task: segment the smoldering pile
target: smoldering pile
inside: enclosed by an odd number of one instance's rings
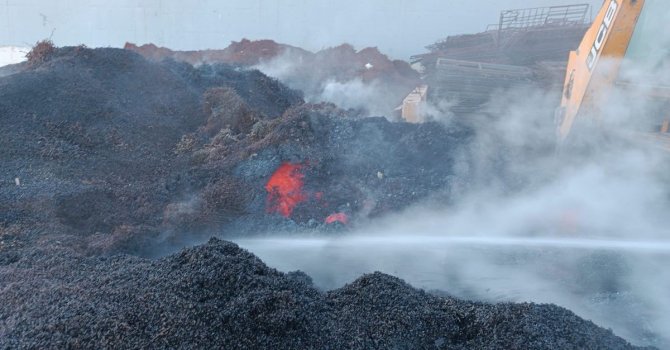
[[[549,349],[585,348],[592,349],[633,349],[627,342],[564,309],[552,305],[512,304],[490,305],[434,296],[413,288],[396,278],[378,273],[363,276],[340,289],[324,292],[314,288],[308,276],[298,272],[284,274],[265,266],[258,258],[230,243],[213,239],[203,246],[187,249],[174,255],[153,261],[127,256],[103,257],[82,257],[59,251],[43,252],[37,251],[18,257],[14,263],[0,268],[0,284],[12,287],[0,289],[0,346],[8,348],[99,348],[258,348],[291,349],[299,348],[334,349],[404,348],[483,349],[518,348]]]
[[[68,347],[105,344],[116,347],[240,346],[293,348],[298,347],[452,347],[559,347],[627,348],[626,342],[558,307],[529,305],[483,305],[429,296],[385,275],[366,276],[344,288],[326,294],[264,266],[259,260],[229,244],[216,241],[155,262],[117,254],[149,255],[177,249],[210,236],[233,237],[268,231],[287,233],[309,230],[336,230],[433,198],[448,202],[468,180],[455,174],[468,163],[460,157],[473,134],[466,125],[392,123],[383,118],[362,118],[355,112],[327,104],[304,104],[301,94],[256,71],[221,65],[193,66],[172,61],[153,63],[130,51],[74,47],[49,50],[0,79],[0,133],[0,159],[3,165],[0,187],[0,271],[3,299],[0,309],[0,338],[3,346]]]
[[[304,104],[299,93],[256,71],[239,70],[225,65],[195,67],[172,61],[152,64],[131,51],[87,48],[60,48],[43,62],[29,64],[22,72],[5,77],[0,84],[0,132],[10,136],[0,141],[4,178],[0,191],[4,245],[28,245],[41,242],[72,240],[72,244],[95,253],[120,251],[151,254],[160,235],[167,245],[180,246],[209,235],[246,235],[263,231],[291,231],[315,228],[335,222],[362,220],[402,208],[430,196],[448,196],[455,182],[453,175],[459,152],[470,136],[468,128],[435,124],[415,125],[389,122],[383,118],[358,118],[357,114],[328,104]],[[267,184],[283,166],[296,170],[283,175],[296,186],[281,194],[281,187]]]

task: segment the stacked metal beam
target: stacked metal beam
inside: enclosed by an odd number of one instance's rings
[[[453,112],[464,113],[474,111],[487,101],[494,91],[507,88],[523,82],[532,81],[545,88],[562,84],[561,74],[555,74],[556,68],[548,72],[547,67],[565,67],[570,51],[577,47],[589,25],[590,19],[590,6],[586,4],[574,5],[502,11],[498,24],[489,26],[486,31],[475,34],[452,36],[427,47],[431,52],[411,57],[414,63],[420,62],[425,67],[425,79],[430,87],[429,100],[446,100],[451,102]]]

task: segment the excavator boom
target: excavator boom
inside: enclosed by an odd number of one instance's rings
[[[578,118],[591,118],[596,119],[600,117],[598,104],[604,102],[599,100],[599,92],[614,86],[618,78],[620,68],[627,52],[637,24],[646,2],[660,1],[667,2],[668,0],[606,0],[591,27],[587,31],[578,49],[570,53],[569,62],[567,68],[561,107],[557,115],[558,133],[559,141],[564,141],[569,135]]]

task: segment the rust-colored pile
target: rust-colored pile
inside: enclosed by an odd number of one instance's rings
[[[244,39],[238,42],[233,41],[227,48],[220,50],[176,51],[171,50],[167,48],[157,46],[153,44],[147,44],[139,46],[132,43],[126,43],[124,48],[128,50],[134,51],[151,60],[158,61],[168,58],[189,63],[193,65],[221,63],[234,64],[249,66],[258,65],[261,61],[273,59],[286,51],[295,52],[306,56],[309,52],[292,46],[277,43],[271,40],[264,40],[252,41]]]
[[[321,50],[315,53],[269,40],[251,41],[245,39],[239,42],[233,42],[223,50],[175,51],[149,44],[140,46],[130,43],[125,44],[126,49],[137,52],[149,59],[159,61],[168,58],[193,64],[212,64],[221,63],[258,68],[269,74],[273,75],[292,88],[302,90],[310,102],[331,101],[331,87],[342,88],[341,84],[356,82],[374,92],[374,98],[379,101],[379,107],[367,113],[382,113],[390,116],[391,111],[401,103],[403,98],[420,83],[419,74],[411,68],[407,62],[391,59],[374,48],[366,48],[357,51],[353,46],[346,44]]]

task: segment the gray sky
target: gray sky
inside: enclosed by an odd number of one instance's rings
[[[233,40],[267,38],[313,50],[348,42],[359,48],[376,45],[381,51],[394,57],[406,59],[412,54],[422,52],[424,46],[450,34],[478,32],[484,30],[487,24],[497,22],[500,10],[507,9],[581,3],[589,3],[595,6],[594,15],[603,0],[204,0],[200,1],[172,0],[0,0],[0,45],[30,46],[36,41],[50,36],[53,30],[53,39],[57,45],[74,45],[82,43],[92,47],[99,46],[121,47],[126,41],[142,44],[150,42],[175,49],[223,48]]]

